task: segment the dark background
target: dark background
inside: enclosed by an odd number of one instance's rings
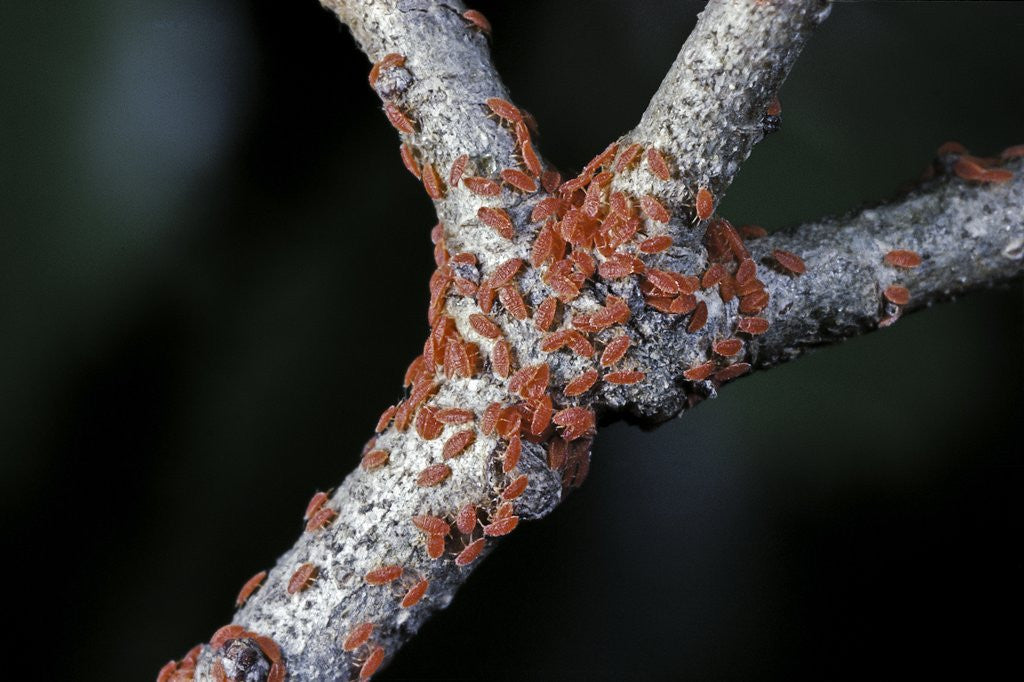
[[[240,582],[271,563],[298,536],[305,501],[351,469],[378,413],[398,396],[402,373],[424,337],[432,206],[398,160],[398,143],[365,79],[369,65],[345,30],[313,0],[278,2],[167,0],[42,3],[12,0],[0,7],[2,294],[0,349],[0,495],[9,578],[5,611],[21,632],[8,646],[43,645],[29,680],[143,680],[229,619]],[[1020,662],[1024,467],[1021,449],[1024,325],[1021,286],[1015,285],[911,316],[894,327],[740,382],[716,400],[650,434],[620,424],[601,431],[589,482],[547,521],[522,527],[477,571],[450,608],[431,621],[379,679],[911,679],[943,673],[987,679]],[[941,142],[955,138],[982,155],[1024,140],[1024,4],[858,3],[836,5],[782,89],[783,129],[758,147],[722,206],[726,216],[775,228],[882,199],[918,174]],[[516,1],[480,3],[495,27],[494,55],[516,102],[537,115],[543,151],[564,169],[575,169],[636,121],[695,20],[699,2]]]

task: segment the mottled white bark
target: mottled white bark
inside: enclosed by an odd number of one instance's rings
[[[410,522],[413,515],[430,514],[451,519],[466,502],[480,506],[480,524],[490,521],[509,482],[525,473],[530,486],[514,503],[514,514],[525,520],[543,517],[560,502],[572,477],[550,467],[543,443],[524,443],[522,458],[512,472],[504,473],[495,456],[507,446],[475,429],[476,441],[454,459],[442,459],[445,440],[468,426],[448,425],[438,439],[426,440],[413,429],[386,428],[374,446],[390,453],[386,466],[349,473],[326,505],[338,514],[326,528],[303,533],[232,622],[275,640],[291,680],[342,680],[359,678],[360,667],[378,646],[390,658],[433,612],[447,605],[476,562],[460,567],[453,559],[466,543],[483,535],[453,533],[440,560],[427,556],[424,533]],[[768,333],[748,341],[740,359],[763,368],[793,357],[808,348],[874,329],[886,311],[879,292],[897,280],[915,294],[908,310],[960,291],[1020,276],[1022,264],[1024,184],[1016,161],[1014,181],[999,185],[972,185],[944,174],[896,202],[845,218],[813,224],[748,242],[771,301],[761,315],[772,323]],[[671,159],[673,177],[662,182],[640,167],[616,176],[613,187],[636,196],[652,193],[673,210],[671,223],[648,227],[674,236],[671,249],[646,259],[646,266],[699,275],[709,266],[701,229],[692,226],[692,195],[702,185],[721,195],[763,132],[762,116],[813,27],[826,16],[819,0],[749,2],[712,0],[637,128],[622,139],[659,147]],[[373,62],[392,52],[406,56],[404,66],[383,70],[375,90],[415,121],[416,132],[402,135],[421,163],[431,163],[444,181],[456,156],[469,154],[468,174],[494,178],[501,169],[521,167],[513,134],[482,105],[489,96],[510,99],[489,59],[486,37],[462,16],[465,6],[454,0],[322,0],[348,26]],[[628,334],[634,343],[624,367],[647,373],[643,382],[624,386],[602,383],[582,397],[567,399],[560,387],[595,362],[571,353],[541,353],[541,336],[530,320],[518,321],[499,305],[493,318],[514,350],[517,368],[541,361],[550,363],[556,406],[585,405],[606,418],[630,415],[652,424],[674,417],[718,387],[713,381],[684,381],[682,371],[708,360],[712,341],[734,335],[738,314],[735,300],[726,304],[710,288],[695,293],[708,307],[708,323],[696,333],[685,332],[688,316],[662,314],[647,306],[635,276],[609,282],[595,276],[554,327],[567,326],[572,313],[588,312],[614,294],[628,301],[632,319],[614,332]],[[448,251],[474,253],[478,264],[461,266],[456,274],[477,283],[510,257],[526,258],[539,226],[529,222],[530,211],[546,193],[524,194],[504,187],[498,197],[482,198],[461,187],[447,187],[436,205]],[[263,682],[271,667],[254,640],[242,636],[226,647],[201,649],[195,679],[215,679],[213,665],[220,665],[232,679]],[[432,404],[469,409],[479,417],[490,403],[517,400],[485,362],[485,370],[470,378],[440,379]],[[467,319],[479,309],[472,298],[450,294],[444,306],[464,339],[478,344],[485,358],[495,343],[475,331]],[[476,217],[480,206],[502,207],[515,223],[515,238],[502,239]],[[525,267],[516,280],[531,310],[548,294],[539,269]],[[920,268],[904,272],[882,265],[881,256],[891,248],[914,249],[926,259]],[[770,254],[777,247],[802,255],[809,270],[799,278],[773,270]],[[418,486],[416,478],[425,467],[446,461],[452,476],[436,487]],[[310,588],[291,594],[286,588],[296,568],[308,562],[319,569]],[[368,583],[366,573],[388,565],[401,566],[402,577],[383,586]],[[348,652],[341,644],[358,624],[374,623],[368,642]],[[431,582],[425,598],[410,609],[399,604],[407,589],[423,578]],[[595,345],[607,342],[611,329],[592,335]]]

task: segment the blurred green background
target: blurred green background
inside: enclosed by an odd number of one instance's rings
[[[27,680],[144,680],[230,619],[237,587],[294,541],[306,499],[351,469],[378,413],[400,395],[401,375],[425,335],[431,204],[398,160],[398,143],[365,79],[368,63],[336,20],[314,1],[98,0],[60,5],[10,0],[0,5],[2,299],[0,500],[20,646],[45,646]],[[1024,471],[1019,432],[1024,421],[1024,309],[1019,284],[911,316],[894,327],[740,382],[687,416],[648,434],[619,424],[601,431],[589,482],[544,523],[527,525],[505,543],[379,679],[619,680],[624,679],[910,679],[942,673],[988,679],[1019,663]],[[982,155],[1024,140],[1024,3],[837,3],[782,90],[783,127],[758,146],[721,208],[728,217],[776,229],[883,199],[918,174],[941,142],[955,138]],[[494,26],[494,55],[516,102],[537,115],[544,154],[571,171],[635,123],[695,20],[701,2],[480,2]]]

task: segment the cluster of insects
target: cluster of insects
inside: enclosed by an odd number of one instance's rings
[[[615,178],[630,173],[648,173],[656,183],[676,180],[672,158],[661,149],[636,142],[613,142],[570,180],[544,165],[533,146],[536,125],[531,116],[503,98],[489,98],[480,107],[514,138],[518,167],[504,168],[491,176],[467,173],[476,166],[468,153],[455,158],[446,173],[418,157],[409,137],[400,146],[401,160],[435,202],[462,189],[486,201],[509,191],[531,201],[528,224],[518,224],[506,209],[482,204],[476,212],[480,227],[523,247],[521,255],[496,264],[484,278],[478,254],[448,251],[444,224],[431,230],[437,268],[430,279],[429,332],[421,354],[409,365],[404,380],[407,397],[381,414],[374,432],[412,432],[423,441],[441,440],[440,459],[416,473],[415,486],[426,489],[445,485],[454,474],[450,462],[464,456],[480,438],[498,442],[491,457],[499,482],[488,499],[441,511],[429,510],[410,517],[427,559],[467,567],[479,558],[489,539],[508,535],[520,525],[515,503],[528,489],[531,479],[519,469],[525,441],[543,446],[550,469],[560,472],[564,488],[578,487],[586,476],[597,417],[591,407],[598,391],[645,381],[647,371],[630,357],[636,341],[628,325],[637,310],[607,287],[601,303],[580,305],[586,291],[593,299],[596,282],[635,285],[646,308],[661,315],[684,318],[686,331],[697,334],[708,323],[708,296],[716,296],[725,304],[737,301],[733,335],[710,340],[705,361],[682,371],[683,381],[725,383],[750,371],[744,340],[768,332],[769,320],[760,315],[771,300],[745,242],[767,234],[759,225],[735,226],[714,214],[715,198],[708,186],[691,187],[692,205],[685,208],[693,222],[705,225],[706,268],[687,273],[655,267],[651,260],[673,247],[671,210],[652,194],[636,196],[621,188]],[[264,661],[269,682],[283,681],[287,671],[275,641],[234,624],[219,629],[208,644],[221,655],[211,667],[214,680],[234,679],[238,658],[224,655],[230,649]],[[431,581],[414,568],[383,563],[362,575],[366,586],[391,590],[400,609],[412,609],[429,596]],[[373,676],[387,654],[375,638],[383,624],[360,620],[339,636],[344,652],[350,652],[360,680]],[[488,372],[509,397],[480,409],[438,403],[436,396],[446,381],[475,378]],[[1006,182],[1013,174],[999,166],[1002,161],[1024,155],[1024,146],[1010,147],[997,159],[971,157],[961,145],[946,143],[938,154],[956,154],[955,174],[970,182]],[[540,358],[566,352],[582,367],[575,375],[559,380],[548,361],[520,364],[508,330],[518,322],[532,326]],[[330,527],[339,513],[329,506],[330,492],[316,492],[303,515],[306,533],[318,533]],[[191,681],[202,644],[160,670],[158,682]],[[887,308],[879,326],[893,324],[911,297],[905,286],[893,283],[881,293]],[[761,265],[795,278],[807,268],[800,255],[777,249]],[[363,449],[360,467],[367,476],[390,465],[391,453],[373,437]],[[299,594],[316,584],[321,569],[311,562],[296,566],[285,588],[288,594]],[[416,135],[418,125],[410,113],[384,97],[384,112],[391,124],[404,136]],[[883,264],[900,270],[921,265],[921,255],[909,250],[893,250],[883,255]],[[373,64],[368,79],[374,89],[383,71],[406,66],[406,57],[391,52]],[[463,14],[468,29],[490,36],[491,26],[482,14],[471,9]],[[240,608],[261,585],[267,574],[263,570],[244,584],[235,602]],[[471,302],[475,311],[464,316],[463,329],[449,311],[452,299]],[[775,127],[782,107],[775,98],[764,115]],[[530,271],[540,278],[525,295],[519,284]]]

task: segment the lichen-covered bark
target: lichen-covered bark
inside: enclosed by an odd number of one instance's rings
[[[722,248],[709,246],[709,230],[726,230],[722,221],[693,223],[692,196],[700,185],[721,194],[762,134],[762,115],[814,25],[825,16],[819,0],[748,2],[712,0],[638,127],[603,161],[579,175],[579,186],[523,192],[502,181],[501,170],[530,171],[523,155],[528,132],[489,113],[487,98],[509,98],[487,55],[485,34],[464,16],[462,3],[433,0],[323,0],[349,27],[373,62],[392,52],[405,56],[404,63],[381,70],[374,89],[416,128],[401,135],[419,164],[434,166],[439,176],[437,247],[429,339],[409,375],[410,392],[366,447],[371,454],[326,500],[324,522],[303,532],[233,619],[238,631],[198,650],[181,669],[181,679],[277,680],[335,680],[357,679],[391,657],[434,611],[444,607],[500,534],[493,523],[543,518],[585,477],[591,436],[586,419],[631,416],[652,424],[677,415],[747,367],[768,367],[812,347],[875,328],[881,318],[896,319],[898,309],[884,306],[880,291],[897,280],[914,294],[907,311],[955,291],[1019,276],[1022,262],[1022,188],[1020,160],[1008,164],[1015,177],[1006,184],[971,184],[945,173],[891,205]],[[735,290],[741,267],[757,269],[754,288],[766,297],[752,314],[719,283],[698,282],[715,262],[724,274],[721,282]],[[644,160],[613,170],[630,142],[662,150],[672,163],[667,181],[656,177]],[[466,153],[466,174],[502,183],[494,196],[480,196],[463,182],[447,183],[451,163]],[[518,387],[495,353],[502,342],[511,349],[511,372],[543,367],[546,379]],[[913,249],[925,258],[921,267],[902,271],[882,264],[882,255],[893,248]],[[452,525],[444,541],[427,549],[428,534],[412,520],[424,514]],[[808,270],[800,276],[783,272],[771,254],[778,247],[802,257]],[[756,314],[770,326],[760,335],[738,333],[738,321]],[[502,209],[511,227],[503,231],[481,219],[481,208]],[[607,363],[600,354],[622,337],[630,340],[629,352]],[[316,567],[316,579],[296,590],[293,576],[306,563]],[[551,255],[538,258],[538,241],[544,231],[557,235]],[[430,583],[421,601],[403,605],[406,593],[425,579]],[[736,352],[715,354],[712,344],[727,338],[743,341]],[[422,472],[441,465],[450,467],[444,479],[424,484]],[[523,425],[493,424],[496,403]],[[590,373],[596,380],[586,391],[569,391],[568,383]],[[547,347],[556,331],[570,335],[577,347]],[[454,407],[470,416],[442,423],[432,415]],[[547,300],[558,300],[550,326],[537,321]],[[622,256],[636,269],[622,275],[607,266]],[[531,215],[542,200],[558,206],[548,218]],[[641,198],[652,195],[672,213],[662,217]],[[343,645],[365,623],[373,626],[365,640]],[[499,271],[517,258],[514,274],[498,284]],[[467,503],[476,508],[462,528],[455,525]],[[504,292],[495,303],[482,294],[491,284]],[[483,544],[482,555],[466,561],[463,549]],[[453,437],[470,431],[465,447],[452,451]],[[671,245],[646,249],[645,242],[671,236]],[[705,364],[709,375],[695,379],[683,374]],[[373,572],[393,566],[389,581],[379,580]],[[518,480],[529,483],[519,495],[507,492]],[[508,454],[516,443],[523,449],[517,460]],[[628,227],[621,244],[609,242]],[[613,321],[595,321],[614,309]],[[944,172],[954,157],[939,160]]]

